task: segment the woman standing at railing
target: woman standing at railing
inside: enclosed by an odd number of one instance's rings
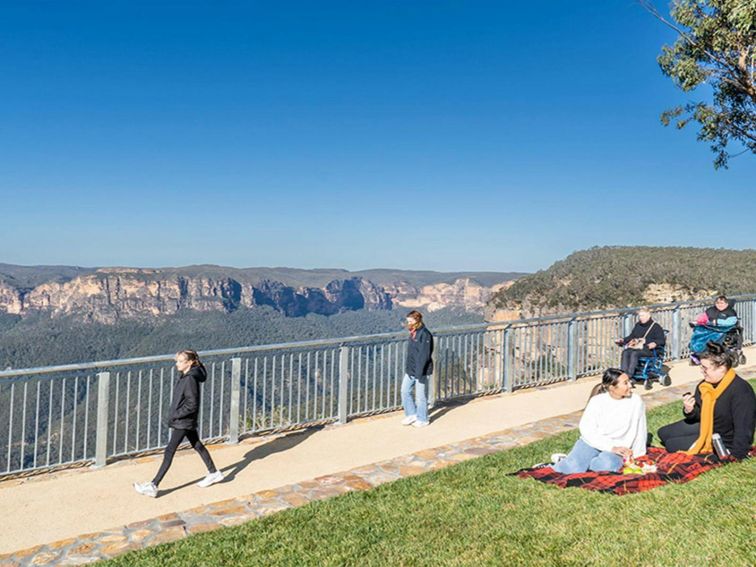
[[[197,429],[197,420],[200,404],[200,384],[206,380],[207,373],[196,352],[192,350],[183,350],[176,354],[175,363],[179,374],[174,384],[174,392],[169,414],[168,425],[172,429],[169,442],[165,449],[163,461],[152,482],[134,483],[135,490],[139,493],[153,498],[157,496],[159,485],[171,465],[176,451],[185,437],[195,451],[199,454],[208,470],[207,476],[196,484],[201,487],[207,487],[223,480],[223,473],[217,470],[208,451],[201,441]]]
[[[428,412],[428,378],[433,372],[432,354],[433,350],[433,336],[423,323],[421,313],[413,310],[408,314],[406,319],[410,335],[408,339],[405,373],[401,389],[403,406],[405,414],[402,424],[423,427],[429,425]],[[412,391],[413,386],[415,390],[415,395],[413,400]]]

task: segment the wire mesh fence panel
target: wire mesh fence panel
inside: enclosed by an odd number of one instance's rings
[[[240,414],[242,420],[240,431],[244,433],[289,428],[308,423],[334,419],[337,414],[339,363],[339,348],[318,348],[305,350],[290,350],[283,352],[270,352],[242,358]]]
[[[368,342],[351,344],[349,348],[348,367],[349,384],[348,409],[350,416],[366,415],[391,410],[401,406],[401,385],[405,374],[406,352],[406,340],[390,340],[381,342]]]
[[[0,473],[4,474],[49,467],[89,460],[94,457],[94,417],[96,413],[96,376],[82,373],[67,373],[53,376],[24,376],[0,382],[0,422],[3,426],[0,435]]]

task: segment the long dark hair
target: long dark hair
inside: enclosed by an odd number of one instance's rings
[[[721,343],[717,343],[713,341],[709,341],[706,346],[706,350],[704,352],[697,354],[697,355],[700,360],[707,359],[714,363],[715,366],[719,367],[724,365],[728,371],[731,369],[734,361],[734,357]]]
[[[610,386],[617,386],[620,376],[625,373],[621,369],[613,368],[608,368],[603,374],[601,383],[594,386],[589,396],[589,400],[596,395],[607,392]]]

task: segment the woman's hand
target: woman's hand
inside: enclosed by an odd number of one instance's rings
[[[683,399],[683,410],[685,414],[689,414],[693,412],[695,405],[695,397],[691,394],[687,394]]]
[[[624,459],[631,459],[633,455],[632,449],[624,447],[613,447],[611,451],[616,454],[620,455]]]
[[[657,346],[657,344],[653,342],[647,344],[648,348],[652,350],[656,348]]]

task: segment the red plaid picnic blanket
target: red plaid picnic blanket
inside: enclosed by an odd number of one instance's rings
[[[619,495],[647,491],[670,482],[684,483],[709,470],[734,461],[731,457],[722,461],[714,454],[689,455],[682,452],[670,453],[660,448],[650,447],[645,457],[639,458],[638,462],[654,463],[657,467],[657,472],[645,474],[629,474],[600,472],[590,472],[565,475],[557,472],[550,467],[524,469],[511,474],[524,478],[530,478],[563,488],[576,487]],[[756,447],[752,447],[750,456],[756,456]]]

